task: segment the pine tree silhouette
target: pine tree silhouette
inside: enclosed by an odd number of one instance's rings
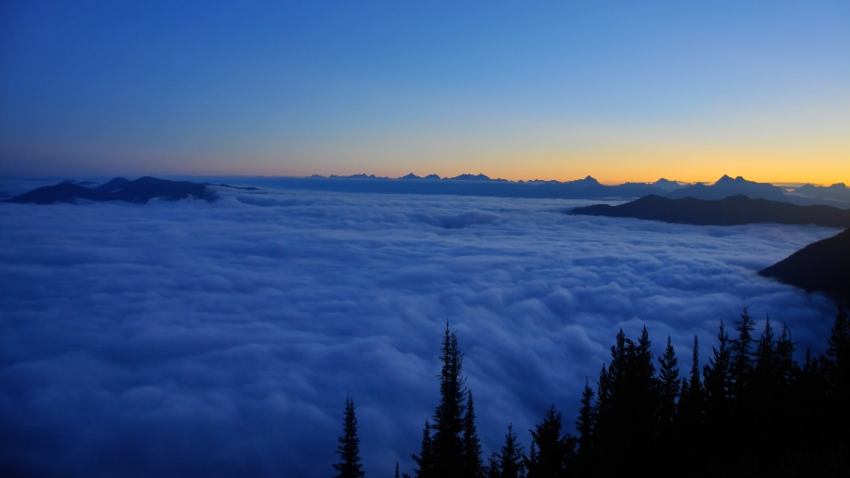
[[[531,455],[525,462],[528,473],[528,478],[556,478],[566,476],[570,460],[573,458],[576,442],[575,438],[569,434],[561,435],[562,423],[562,415],[556,412],[554,406],[551,406],[542,423],[536,425],[534,430],[529,430],[532,436]]]
[[[340,457],[340,463],[332,465],[338,473],[334,478],[362,478],[365,474],[361,469],[359,453],[359,440],[357,437],[357,421],[355,415],[355,408],[351,397],[346,397],[343,427],[343,435],[339,439],[340,444],[337,448],[337,453]]]
[[[771,326],[769,317],[766,317],[765,327],[759,339],[756,349],[755,373],[762,379],[773,379],[776,369],[776,345],[774,341],[774,334]]]
[[[660,365],[659,372],[659,392],[660,403],[658,408],[662,437],[665,440],[670,439],[672,432],[672,424],[676,411],[677,403],[676,403],[679,393],[680,382],[678,377],[679,371],[674,349],[669,334],[664,354],[658,360]]]
[[[435,477],[434,468],[433,446],[431,438],[431,426],[426,418],[423,432],[421,446],[419,455],[412,455],[411,457],[418,466],[414,471],[417,478],[428,478]]]
[[[799,368],[794,356],[796,349],[795,345],[791,337],[791,331],[784,323],[782,327],[782,332],[776,345],[775,358],[777,362],[776,366],[780,387],[783,393],[788,393],[792,383],[796,378],[799,372]]]
[[[467,391],[466,410],[463,420],[462,455],[463,478],[479,478],[483,477],[483,465],[481,457],[481,447],[475,424],[475,416],[473,398],[471,391]]]
[[[738,333],[738,337],[732,340],[730,348],[731,354],[731,366],[730,368],[733,385],[731,391],[733,397],[737,398],[741,396],[753,371],[752,354],[751,348],[754,341],[751,334],[754,329],[754,323],[748,312],[746,306],[740,316],[740,320],[735,322],[735,329]]]
[[[592,404],[594,393],[589,385],[587,377],[582,395],[581,406],[579,415],[576,421],[576,428],[578,432],[578,450],[579,458],[584,465],[592,456],[594,433],[596,418],[596,411]]]
[[[448,478],[459,477],[463,475],[463,445],[462,441],[463,425],[463,417],[465,409],[464,401],[466,393],[463,386],[465,381],[462,375],[462,355],[458,350],[456,333],[450,330],[447,321],[443,344],[441,349],[442,355],[442,367],[440,377],[440,402],[435,410],[433,427],[434,433],[432,445],[434,456],[434,469],[437,476]]]
[[[682,384],[676,419],[676,425],[680,438],[677,448],[683,452],[683,460],[687,462],[691,454],[700,449],[702,442],[702,415],[705,407],[703,402],[704,392],[700,378],[699,355],[699,343],[698,338],[695,334],[692,351],[692,363],[689,379],[682,379]]]
[[[731,408],[730,399],[732,383],[731,364],[728,334],[721,319],[718,337],[719,346],[713,349],[713,357],[709,359],[709,364],[705,365],[703,370],[705,394],[705,426],[706,430],[705,443],[715,448],[709,452],[715,453],[722,444],[728,440],[727,428],[731,420]]]
[[[525,470],[523,448],[519,443],[517,439],[517,435],[512,431],[512,425],[509,425],[507,434],[505,436],[505,442],[498,457],[499,478],[525,478]]]

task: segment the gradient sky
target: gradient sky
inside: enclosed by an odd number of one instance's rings
[[[850,183],[850,1],[761,2],[456,2],[418,1],[352,2],[82,1],[11,1],[0,4],[0,176],[181,174],[288,175],[372,173],[381,175],[481,173],[511,179],[575,179],[590,174],[603,182],[650,181],[660,178],[709,182],[724,174],[771,182]]]

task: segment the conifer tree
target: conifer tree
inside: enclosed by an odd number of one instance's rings
[[[487,478],[501,478],[500,458],[498,454],[493,451],[488,459],[488,466],[486,472]]]
[[[561,436],[562,422],[562,415],[555,411],[555,407],[551,405],[542,423],[536,425],[534,430],[529,430],[532,436],[531,456],[526,462],[526,467],[528,471],[528,478],[550,478],[561,477],[566,474],[568,462],[574,450],[575,440],[568,434]]]
[[[698,353],[699,346],[698,345],[698,338],[695,334],[694,339],[694,344],[692,352],[692,366],[690,376],[689,388],[692,395],[699,395],[702,390],[702,385],[700,381],[699,356]]]
[[[411,457],[417,465],[419,467],[414,470],[416,478],[429,478],[436,477],[434,470],[434,464],[433,447],[431,437],[431,426],[426,418],[419,455],[412,455]]]
[[[596,411],[591,403],[593,399],[594,392],[590,387],[587,378],[582,395],[581,408],[576,423],[576,428],[578,432],[578,451],[580,460],[586,461],[591,458],[594,438],[594,431],[596,419]]]
[[[751,334],[754,329],[754,323],[752,319],[748,314],[746,306],[740,316],[740,320],[735,322],[735,329],[738,333],[738,337],[731,341],[731,373],[734,386],[731,393],[736,397],[739,397],[745,388],[753,369],[751,348],[754,341]]]
[[[340,457],[340,463],[332,465],[338,473],[334,478],[361,478],[365,475],[361,468],[359,453],[359,440],[357,437],[357,421],[355,415],[355,407],[351,398],[347,396],[345,405],[343,435],[339,439],[339,443],[337,453]]]
[[[761,335],[756,350],[756,363],[755,368],[758,374],[763,377],[773,377],[776,366],[776,347],[774,341],[774,337],[773,330],[770,324],[769,315],[766,319],[764,330]]]
[[[437,476],[448,478],[461,477],[463,466],[462,460],[463,450],[462,438],[465,390],[463,386],[464,380],[461,374],[462,366],[462,356],[458,350],[456,333],[450,331],[448,321],[441,350],[442,354],[442,366],[440,378],[440,402],[435,411],[433,428],[434,434],[432,443],[434,459],[434,470]]]
[[[850,446],[850,437],[848,437],[847,430],[850,426],[850,411],[847,406],[850,401],[850,352],[850,321],[843,307],[839,307],[828,342],[827,357],[822,357],[821,361],[824,365],[824,373],[827,385],[827,402],[835,430],[841,430],[839,441],[843,447]]]
[[[798,365],[794,358],[794,354],[796,349],[791,337],[791,333],[786,324],[783,324],[780,338],[776,345],[775,358],[777,362],[776,367],[780,386],[787,394],[792,382],[799,371]]]
[[[680,382],[678,377],[679,371],[674,349],[672,345],[670,336],[668,334],[668,339],[664,354],[658,360],[660,365],[659,374],[660,396],[660,402],[659,410],[662,427],[669,427],[676,412],[676,402],[679,392]]]
[[[525,471],[523,449],[522,445],[517,441],[517,436],[512,430],[512,425],[509,425],[504,444],[498,457],[498,462],[499,478],[525,478]]]
[[[466,410],[463,421],[463,437],[462,441],[463,453],[462,457],[464,478],[481,478],[483,475],[483,465],[481,457],[481,448],[475,424],[475,417],[473,397],[471,391],[467,391]]]
[[[609,372],[606,368],[606,364],[603,363],[597,384],[597,396],[596,409],[597,421],[604,421],[608,414],[610,409],[611,381],[611,376]]]
[[[710,428],[709,433],[719,434],[729,419],[729,402],[731,383],[731,370],[729,340],[722,319],[718,335],[719,346],[713,349],[713,357],[709,359],[709,364],[705,365],[703,370],[706,401],[706,425]],[[719,437],[715,436],[710,438],[717,446]]]
[[[653,356],[651,349],[651,343],[646,326],[644,325],[641,332],[636,349],[636,357],[642,388],[649,390],[652,385],[652,379],[655,373],[655,368],[652,360]]]
[[[690,443],[682,444],[693,448],[699,446],[695,443],[700,435],[698,429],[701,423],[703,408],[703,388],[700,379],[699,356],[699,345],[698,338],[695,334],[692,352],[692,366],[690,372],[690,378],[682,380],[681,396],[679,401],[678,414],[678,420],[679,426],[684,437]]]

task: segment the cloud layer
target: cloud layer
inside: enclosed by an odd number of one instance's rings
[[[620,326],[632,337],[646,323],[657,353],[669,333],[683,363],[688,361],[693,334],[699,335],[704,358],[709,353],[720,318],[731,323],[746,305],[756,318],[788,323],[801,347],[822,351],[834,312],[831,301],[758,277],[755,273],[805,245],[836,233],[833,229],[787,226],[698,227],[621,219],[564,215],[564,209],[589,202],[436,196],[404,196],[307,192],[222,190],[220,202],[65,205],[0,204],[0,463],[24,474],[60,476],[318,476],[331,474],[346,394],[354,397],[366,474],[390,476],[396,460],[409,472],[425,418],[432,414],[438,398],[439,347],[446,320],[457,330],[468,385],[476,396],[480,432],[487,450],[497,450],[509,422],[519,431],[529,429],[553,403],[571,430],[585,376],[593,383]]]

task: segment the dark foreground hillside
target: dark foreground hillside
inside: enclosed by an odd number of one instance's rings
[[[569,214],[617,217],[624,217],[694,225],[719,225],[723,226],[762,223],[809,225],[840,228],[850,227],[850,210],[820,205],[800,206],[786,202],[772,201],[764,199],[751,199],[742,195],[734,196],[719,200],[707,200],[691,198],[671,199],[654,195],[650,195],[621,205],[613,206],[603,204],[574,208]]]

